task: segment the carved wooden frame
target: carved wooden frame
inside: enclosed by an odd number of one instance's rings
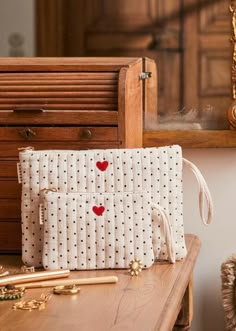
[[[230,123],[232,129],[236,129],[236,2],[235,0],[231,0],[231,2],[229,8],[231,15],[232,31],[232,35],[231,40],[233,45],[232,58],[232,95],[233,101],[230,107],[229,108],[228,115],[228,119]]]

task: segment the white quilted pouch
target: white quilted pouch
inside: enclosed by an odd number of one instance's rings
[[[183,189],[182,185],[183,163],[187,163],[197,177],[200,189],[200,208],[202,218],[206,224],[211,222],[212,214],[212,201],[206,184],[199,170],[190,162],[182,158],[182,151],[179,145],[165,147],[151,148],[123,149],[91,150],[82,151],[55,150],[35,151],[29,148],[19,153],[20,161],[18,169],[22,186],[22,256],[24,264],[38,266],[42,265],[42,259],[43,227],[39,224],[38,213],[40,191],[45,188],[55,188],[60,192],[78,192],[82,193],[91,192],[133,192],[150,191],[152,202],[163,208],[163,213],[158,213],[159,222],[153,222],[153,246],[156,260],[169,260],[168,244],[162,230],[163,215],[167,217],[171,225],[174,241],[175,260],[179,260],[186,256],[186,248],[184,234],[183,211]],[[203,201],[207,202],[207,216],[205,220],[203,213]]]
[[[43,265],[45,269],[65,269],[76,270],[91,269],[128,268],[131,261],[137,259],[141,261],[144,268],[150,267],[154,261],[154,257],[152,241],[152,219],[151,214],[156,207],[151,204],[151,195],[145,192],[138,193],[58,193],[50,190],[43,190],[40,207],[40,219],[43,226]]]

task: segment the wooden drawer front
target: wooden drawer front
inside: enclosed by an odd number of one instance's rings
[[[117,142],[118,138],[118,131],[117,127],[34,127],[28,126],[30,127],[16,127],[0,128],[0,141],[2,142],[6,141],[7,143],[12,141],[32,143],[33,142],[41,142],[45,141],[50,142],[56,141],[57,142],[70,141],[87,143],[85,142]]]
[[[32,146],[36,149],[72,149],[79,150],[77,149],[112,148],[120,148],[120,142],[118,139],[118,131],[117,127],[13,127],[1,128],[0,126],[0,157],[6,160],[10,158],[17,160],[19,152],[19,148],[30,146]],[[2,166],[3,168],[5,163],[0,163],[0,171]],[[12,163],[8,165],[12,168]],[[3,169],[4,173],[8,170]]]
[[[6,180],[0,180],[0,199],[18,199],[20,204],[21,194],[21,184],[18,183],[18,180],[16,176],[15,179],[10,181]],[[14,162],[15,168],[16,166],[16,162]]]
[[[0,249],[1,253],[7,252],[11,253],[20,252],[21,250],[21,225],[20,221],[3,222],[2,223],[0,219]]]
[[[17,172],[16,161],[0,160],[0,179],[9,180],[7,179],[12,179],[17,177]],[[0,192],[0,195],[5,193],[4,192],[4,190],[2,193]],[[1,186],[0,188],[0,191],[2,190]]]
[[[21,215],[21,204],[20,200],[16,199],[0,199],[0,223],[2,218],[2,220],[19,219],[20,221]]]

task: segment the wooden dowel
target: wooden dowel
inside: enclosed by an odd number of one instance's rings
[[[15,285],[15,287],[34,288],[38,288],[51,287],[58,286],[79,285],[102,284],[113,283],[117,283],[118,279],[118,277],[114,276],[103,276],[103,277],[83,278],[70,279],[62,280],[45,281],[39,282],[27,283],[20,285]]]
[[[45,271],[37,272],[22,274],[16,274],[3,277],[0,277],[0,286],[3,286],[13,284],[13,285],[17,284],[21,284],[29,282],[34,282],[42,280],[54,279],[58,278],[67,277],[69,276],[70,272],[69,270],[57,270],[53,271]]]

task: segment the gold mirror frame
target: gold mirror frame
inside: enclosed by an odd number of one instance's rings
[[[228,111],[228,118],[231,128],[232,129],[236,129],[236,1],[232,0],[230,5],[229,8],[231,15],[232,29],[232,33],[231,40],[233,45],[232,48],[233,48],[232,55],[232,75],[231,79],[232,85],[232,95],[233,101]]]

